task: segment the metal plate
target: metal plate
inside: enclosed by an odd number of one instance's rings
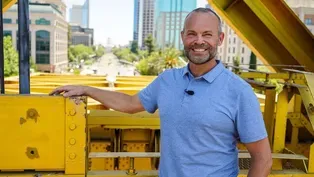
[[[61,97],[35,96],[0,96],[0,137],[1,141],[0,152],[0,170],[60,170],[64,169],[64,158],[65,141],[64,137],[65,131],[65,100]]]

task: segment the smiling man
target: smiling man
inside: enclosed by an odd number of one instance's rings
[[[146,110],[151,113],[159,109],[161,127],[161,154],[159,172],[159,177],[235,177],[239,174],[237,141],[245,144],[251,156],[251,167],[247,177],[265,177],[269,174],[272,163],[271,153],[260,107],[258,100],[249,84],[233,73],[226,69],[217,58],[217,47],[222,44],[225,35],[221,30],[221,22],[218,16],[208,8],[197,8],[186,17],[184,27],[181,34],[185,53],[190,62],[186,67],[167,70],[162,73],[150,84],[136,95],[132,96],[112,91],[107,91],[85,86],[65,86],[55,89],[51,94],[64,92],[64,96],[87,95],[99,101],[107,107],[121,112],[134,113]]]

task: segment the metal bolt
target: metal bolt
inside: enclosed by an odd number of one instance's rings
[[[20,124],[24,124],[26,121],[26,119],[22,117],[20,117]]]
[[[72,124],[69,126],[70,130],[75,130],[76,128],[76,124]]]
[[[73,145],[77,142],[76,141],[73,137],[72,140],[71,138],[69,142],[72,146]]]
[[[70,155],[69,153],[69,158],[73,160],[74,159],[76,158],[76,154],[75,153],[71,153]]]
[[[76,114],[76,110],[74,109],[73,109],[69,111],[69,113],[72,117],[73,116]]]
[[[137,173],[135,169],[134,168],[134,158],[131,157],[130,160],[129,168],[127,172],[125,172],[129,175],[136,175]]]

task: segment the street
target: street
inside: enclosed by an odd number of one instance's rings
[[[131,63],[127,63],[119,60],[113,53],[107,53],[101,57],[98,61],[91,65],[84,65],[82,68],[81,74],[84,75],[88,74],[105,75],[112,76],[116,76],[120,75],[121,76],[132,76],[136,73],[137,76],[139,74],[135,72],[135,65],[134,67]]]

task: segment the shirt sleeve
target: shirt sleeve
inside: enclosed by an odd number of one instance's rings
[[[138,95],[141,102],[145,110],[150,113],[154,113],[158,108],[157,99],[160,88],[160,85],[161,75],[160,75],[155,79],[146,87],[140,91]]]
[[[257,141],[263,139],[267,137],[267,133],[262,113],[260,109],[260,104],[257,97],[251,87],[249,85],[241,89],[238,99],[238,108],[236,118],[236,125],[239,137],[241,142],[244,143],[249,143]]]

